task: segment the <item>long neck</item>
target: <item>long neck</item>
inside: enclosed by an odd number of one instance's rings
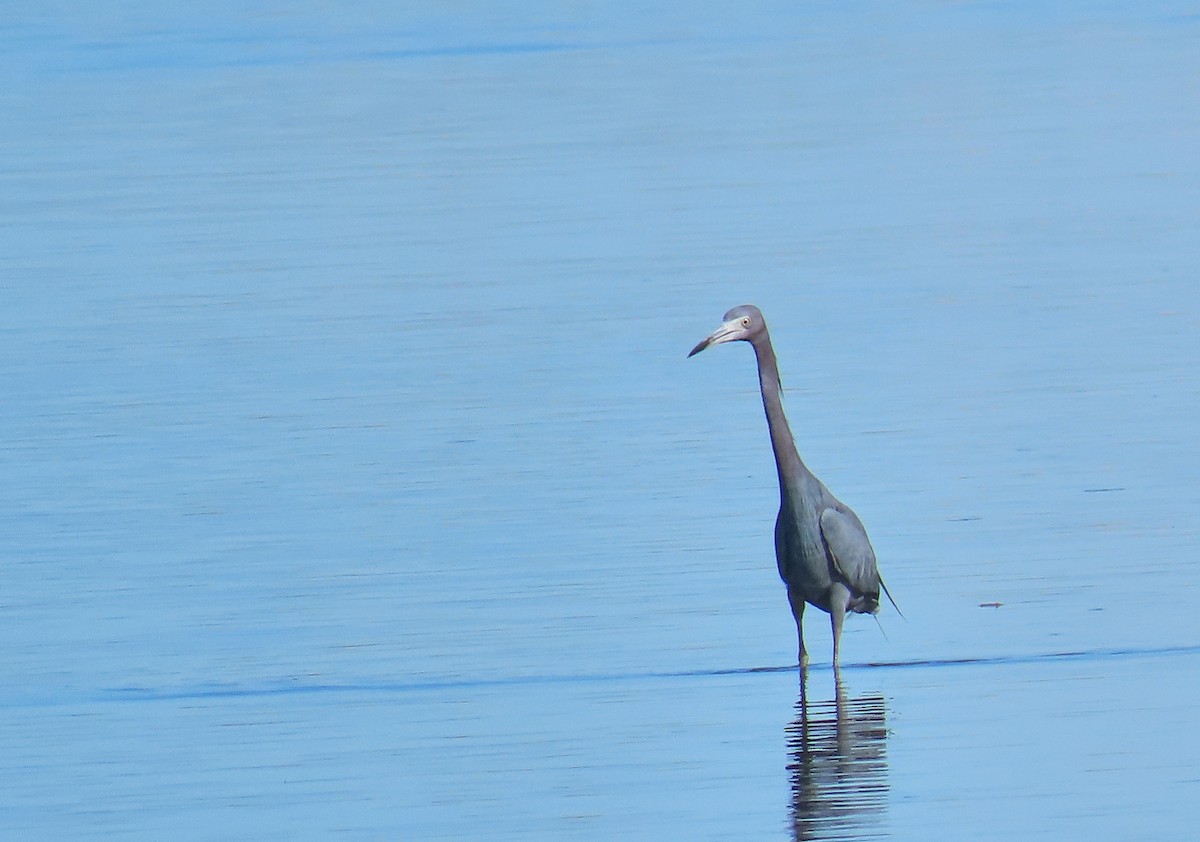
[[[777,359],[768,335],[764,334],[759,340],[752,343],[756,353],[762,398],[777,468],[782,496],[786,496],[789,491],[785,477],[802,477],[809,472],[799,455],[783,408]]]

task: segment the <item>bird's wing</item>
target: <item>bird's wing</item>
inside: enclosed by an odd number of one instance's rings
[[[823,510],[820,515],[821,534],[836,571],[854,592],[878,599],[880,583],[876,559],[865,530],[857,516],[849,510],[830,507]]]

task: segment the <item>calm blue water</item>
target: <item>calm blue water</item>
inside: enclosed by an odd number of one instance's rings
[[[5,838],[842,839],[1184,838],[1194,829],[1200,633],[1191,605],[1198,587],[1200,267],[1200,18],[1188,4],[759,4],[648,10],[634,4],[417,7],[133,3],[102,9],[68,3],[0,15],[0,384],[0,676],[0,836]],[[731,305],[754,301],[770,320],[799,447],[811,467],[862,516],[901,609],[847,623],[840,683],[829,668],[829,628],[816,610],[805,628],[814,662],[803,691],[794,667],[794,628],[774,567],[775,476],[749,348],[734,346],[683,359]]]

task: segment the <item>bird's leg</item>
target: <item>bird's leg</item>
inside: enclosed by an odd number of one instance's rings
[[[803,638],[802,619],[806,602],[804,596],[796,589],[788,586],[788,598],[796,624],[799,645],[798,662],[801,669],[806,668],[809,660],[804,644]]]
[[[833,666],[836,672],[840,667],[839,653],[840,649],[840,641],[845,613],[845,601],[835,594],[831,604],[830,612],[833,643]]]

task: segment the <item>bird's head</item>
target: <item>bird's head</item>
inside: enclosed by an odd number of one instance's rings
[[[730,309],[724,316],[722,325],[693,348],[687,356],[691,357],[710,346],[735,341],[753,341],[766,331],[765,321],[759,309],[753,305],[747,304]]]

